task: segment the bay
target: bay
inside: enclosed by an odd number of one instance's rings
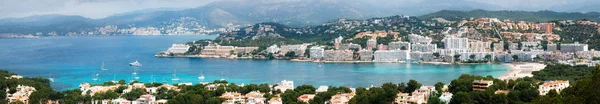
[[[52,84],[53,89],[61,90],[77,88],[81,82],[100,83],[107,81],[124,79],[128,80],[135,80],[137,76],[139,81],[146,82],[157,82],[172,83],[191,82],[195,84],[202,81],[211,82],[222,78],[237,84],[248,84],[252,83],[259,84],[265,83],[274,84],[282,80],[293,80],[296,86],[306,84],[317,86],[323,85],[340,86],[365,87],[373,85],[380,85],[387,82],[398,83],[414,79],[426,85],[432,85],[437,82],[443,82],[447,83],[463,74],[467,74],[498,77],[507,72],[508,67],[498,64],[449,65],[391,63],[323,63],[293,62],[285,60],[240,60],[205,58],[159,58],[152,56],[157,52],[166,50],[174,43],[183,43],[200,39],[213,39],[217,36],[113,36],[109,37],[48,37],[33,39],[0,39],[0,68],[29,77],[51,77],[56,79]],[[127,64],[137,60],[144,65],[135,69]],[[104,71],[99,70],[103,62],[108,70]],[[197,78],[201,73],[206,77],[203,81]],[[175,71],[179,81],[173,80]],[[93,81],[97,74],[99,80]],[[137,72],[136,76],[132,73]]]

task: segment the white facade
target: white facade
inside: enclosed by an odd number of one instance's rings
[[[432,42],[432,39],[428,37],[423,36],[415,34],[409,34],[409,39],[411,43],[416,44],[428,44]]]
[[[324,56],[324,49],[322,47],[316,46],[314,46],[310,48],[310,58],[313,59],[322,59]]]
[[[403,42],[399,41],[397,42],[390,42],[388,46],[389,46],[388,49],[389,50],[402,50],[404,46],[404,50],[410,50],[411,48],[411,43],[407,42]]]
[[[372,49],[377,45],[377,40],[373,39],[369,39],[367,42],[367,49],[371,50]]]
[[[190,46],[185,44],[172,44],[172,47],[167,50],[167,52],[175,54],[183,54],[187,52],[189,50]]]
[[[379,50],[374,52],[374,61],[385,62],[395,62],[408,60],[410,56],[409,51],[399,50]]]
[[[473,41],[469,43],[470,47],[469,45],[469,51],[472,52],[491,52],[491,42],[474,41]]]
[[[437,44],[420,44],[416,43],[418,44],[412,44],[411,52],[412,51],[427,52],[436,52],[437,50]]]
[[[468,39],[466,38],[447,37],[444,39],[445,45],[445,49],[469,49]]]
[[[266,49],[267,52],[270,53],[274,54],[280,51],[280,48],[275,44],[271,46]]]
[[[570,44],[560,44],[560,48],[561,52],[571,52],[575,53],[573,52],[584,51],[588,51],[588,45],[586,44],[579,44],[577,41],[576,43]]]
[[[307,48],[308,44],[298,44],[294,45],[284,45],[280,47],[279,53],[280,55],[284,55],[288,53],[289,52],[293,51],[294,52],[296,56],[303,56],[305,52],[305,51]]]
[[[294,82],[292,81],[284,80],[279,83],[278,84],[276,87],[273,88],[276,90],[280,90],[281,92],[285,92],[287,90],[293,90],[294,88]]]
[[[557,80],[558,81],[553,81],[545,82],[544,84],[540,85],[539,84],[539,88],[538,90],[540,94],[541,95],[545,95],[552,90],[556,90],[557,93],[561,93],[559,92],[566,88],[570,86],[569,83],[569,81],[565,81]]]
[[[488,60],[491,61],[495,60],[494,59],[494,53],[492,52],[464,52],[462,53],[461,54],[461,58],[460,56],[461,61],[470,61],[468,60],[477,61],[484,61],[486,60],[485,56],[489,55],[490,56]],[[472,54],[475,57],[471,58]]]

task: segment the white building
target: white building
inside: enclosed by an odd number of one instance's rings
[[[323,59],[326,61],[352,61],[353,59],[353,51],[349,50],[325,50]]]
[[[451,56],[458,55],[465,52],[468,52],[468,49],[438,49],[437,52],[441,55],[447,56]]]
[[[453,94],[448,92],[446,92],[442,94],[439,98],[442,102],[446,102],[446,104],[450,104],[449,103],[452,98]]]
[[[310,48],[310,58],[313,59],[323,59],[324,55],[324,48],[323,48],[319,46],[314,46]]]
[[[292,52],[292,51],[294,52],[296,56],[304,56],[304,54],[307,48],[308,44],[298,44],[294,45],[284,45],[280,47],[279,53],[280,55],[284,55],[288,53],[288,52]]]
[[[281,92],[285,92],[287,90],[293,90],[294,88],[294,82],[292,81],[284,80],[279,83],[278,84],[278,85],[274,87],[274,90],[280,90]]]
[[[581,44],[577,42],[576,42],[572,44],[560,44],[560,48],[561,52],[570,52],[572,53],[580,51],[588,51],[588,45],[586,44]]]
[[[319,86],[316,90],[315,92],[319,93],[320,92],[327,92],[329,87],[327,86]]]
[[[409,34],[409,39],[411,43],[416,44],[428,44],[432,42],[432,39],[428,37],[423,36],[415,34]]]
[[[494,52],[464,52],[462,53],[461,54],[461,58],[460,56],[461,61],[470,61],[468,60],[475,61],[493,61],[494,59]],[[486,57],[486,56],[489,56],[487,60]],[[474,57],[471,57],[472,56]]]
[[[275,44],[271,46],[270,46],[265,50],[269,53],[270,53],[274,54],[279,52],[280,50],[280,48]]]
[[[374,52],[374,61],[383,62],[395,62],[408,60],[410,57],[409,51],[399,50],[378,50]]]
[[[412,44],[411,52],[412,51],[427,52],[436,52],[437,50],[437,44],[422,44],[416,43],[418,44]]]
[[[184,54],[189,50],[190,46],[186,44],[172,44],[172,47],[167,50],[167,52],[174,54]]]
[[[539,50],[543,50],[543,46],[542,48],[541,43],[540,41],[537,41],[533,42],[521,42],[522,46],[521,45],[521,50],[528,51]]]
[[[377,40],[375,39],[369,39],[367,42],[367,49],[370,50],[372,50],[375,46],[376,48],[377,42]]]
[[[466,38],[447,37],[444,39],[445,45],[445,49],[463,49],[468,50],[469,48],[468,39]]]
[[[539,86],[538,90],[540,94],[541,95],[545,95],[552,90],[556,90],[557,93],[561,93],[559,92],[566,88],[570,86],[569,83],[569,81],[557,80],[555,81],[550,81],[543,83],[545,84],[539,85]]]
[[[473,41],[472,41],[468,44],[470,45],[469,47],[469,51],[472,52],[491,52],[492,50],[491,46],[491,42],[474,41]]]
[[[155,104],[156,102],[156,97],[152,95],[148,94],[144,95],[141,95],[135,102],[134,100],[134,104]]]
[[[388,46],[389,46],[388,49],[389,50],[410,50],[411,48],[411,43],[407,42],[403,42],[399,41],[397,42],[390,42]]]

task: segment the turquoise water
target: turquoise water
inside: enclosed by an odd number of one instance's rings
[[[393,63],[320,63],[292,62],[284,60],[238,60],[205,58],[157,58],[152,56],[157,52],[165,50],[174,43],[183,43],[194,40],[203,39],[212,39],[216,36],[116,36],[112,37],[53,37],[34,39],[0,39],[0,69],[5,69],[25,76],[32,77],[38,76],[56,78],[52,84],[53,88],[60,90],[75,88],[82,82],[99,83],[116,79],[134,80],[132,72],[137,71],[139,80],[145,82],[164,82],[169,83],[190,82],[197,83],[202,81],[198,79],[198,74],[203,73],[208,81],[218,80],[222,77],[231,82],[239,84],[260,83],[268,83],[273,84],[285,79],[294,81],[295,85],[308,84],[317,86],[322,85],[365,87],[372,85],[379,85],[386,82],[391,82],[395,83],[406,82],[410,79],[414,79],[426,85],[431,85],[437,82],[448,82],[464,74],[500,76],[506,72],[508,68],[502,65],[494,64],[468,65],[440,65]],[[136,68],[131,67],[127,64],[136,60],[140,61],[144,67]],[[172,81],[174,71],[176,71],[180,81]],[[99,70],[103,61],[108,71]],[[99,77],[98,81],[92,80],[96,73]]]

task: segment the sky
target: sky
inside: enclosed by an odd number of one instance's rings
[[[0,0],[0,18],[17,17],[23,17],[35,15],[55,14],[72,15],[80,15],[85,17],[97,19],[98,18],[103,18],[111,15],[139,10],[157,8],[192,8],[201,6],[218,0]],[[532,11],[545,10],[559,5],[589,1],[591,0],[466,0],[466,1],[483,3],[495,5],[511,10],[523,10]],[[372,0],[372,1],[384,3],[402,3],[402,4],[419,2],[424,0]]]

